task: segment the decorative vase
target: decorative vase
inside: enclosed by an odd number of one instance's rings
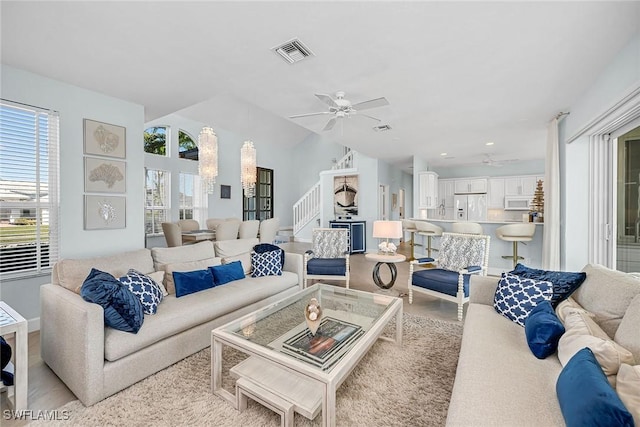
[[[316,298],[312,298],[305,308],[305,319],[308,327],[312,335],[314,337],[316,333],[321,322],[322,314],[322,310]]]

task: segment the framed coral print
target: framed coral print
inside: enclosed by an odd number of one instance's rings
[[[126,192],[126,161],[109,160],[103,158],[85,157],[84,159],[85,177],[85,192],[122,193]]]
[[[126,128],[119,126],[96,121],[88,119],[84,119],[84,154],[121,158],[126,158]]]
[[[121,196],[85,195],[84,204],[85,213],[84,218],[84,226],[85,230],[111,229],[121,229],[126,227],[126,196]]]

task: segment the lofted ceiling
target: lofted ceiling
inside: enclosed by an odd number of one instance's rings
[[[564,2],[437,2],[265,1],[253,2],[159,1],[113,2],[1,1],[2,63],[145,106],[147,121],[174,113],[251,138],[259,145],[261,139],[291,147],[312,133],[325,134],[336,142],[405,168],[414,154],[434,166],[480,164],[488,152],[493,160],[544,158],[547,122],[558,113],[566,110],[587,90],[617,52],[640,31],[640,1]],[[328,116],[288,119],[290,115],[327,110],[314,93],[334,94],[342,90],[353,103],[384,96],[390,105],[365,111],[381,120],[380,124],[359,114],[340,121],[331,131],[322,132]],[[316,55],[294,64],[287,63],[271,49],[296,36]],[[392,130],[375,133],[373,125],[389,124]]]

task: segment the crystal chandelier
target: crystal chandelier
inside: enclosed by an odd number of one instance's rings
[[[257,175],[256,160],[256,151],[252,141],[245,141],[241,149],[241,181],[245,197],[255,197],[255,188]]]
[[[213,193],[214,189],[215,180],[218,174],[218,145],[217,136],[211,127],[204,127],[200,133],[198,139],[199,173],[204,187],[209,194]]]

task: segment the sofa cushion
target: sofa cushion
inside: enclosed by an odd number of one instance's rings
[[[211,288],[215,286],[211,272],[207,269],[203,270],[199,270],[186,272],[173,272],[176,294],[177,298]]]
[[[148,276],[145,275],[131,268],[126,274],[118,279],[123,285],[127,286],[130,291],[141,301],[144,313],[152,315],[156,313],[158,306],[164,297],[162,291],[156,282]]]
[[[228,264],[235,261],[241,261],[245,275],[251,274],[251,258],[250,254],[254,246],[260,241],[256,238],[247,238],[245,239],[238,239],[215,242],[215,250],[216,256],[222,258],[222,264]]]
[[[528,345],[533,354],[539,359],[543,359],[556,352],[559,340],[565,330],[563,325],[556,315],[550,301],[543,301],[534,307],[525,321],[525,333]]]
[[[605,374],[609,376],[617,373],[621,363],[635,364],[631,352],[621,346],[608,337],[604,331],[600,328],[588,314],[579,312],[572,312],[567,315],[564,322],[566,331],[560,339],[558,347],[558,357],[563,366],[566,365],[573,356],[584,347],[589,347],[595,355]]]
[[[586,273],[580,272],[549,271],[530,268],[518,263],[511,273],[524,277],[539,280],[548,281],[553,284],[553,294],[551,302],[554,307],[560,302],[568,297],[583,283],[586,278]]]
[[[245,253],[234,256],[230,256],[222,258],[222,264],[229,264],[239,262],[245,275],[250,275],[252,270],[251,255],[250,251]]]
[[[164,339],[270,297],[298,285],[298,274],[284,271],[282,276],[269,276],[257,278],[250,277],[188,295],[178,298],[171,294],[165,298],[156,315],[147,317],[142,327],[136,336],[109,328],[105,329],[105,360],[114,361],[145,348]]]
[[[640,293],[630,303],[614,336],[614,340],[633,354],[636,363],[640,364]]]
[[[307,263],[307,274],[312,275],[325,275],[344,276],[346,273],[346,258],[310,258]]]
[[[93,268],[106,272],[115,277],[119,277],[127,273],[130,268],[132,268],[146,274],[154,271],[153,262],[149,249],[142,249],[113,255],[82,259],[64,259],[55,264],[52,276],[52,282],[79,294],[82,284]]]
[[[210,241],[204,241],[193,244],[175,247],[163,248],[152,248],[151,253],[153,260],[155,271],[166,270],[164,266],[168,264],[188,262],[214,258],[215,254],[213,247],[213,243]]]
[[[592,352],[589,348],[583,348],[567,363],[560,374],[556,386],[556,391],[563,416],[568,426],[633,426],[633,418],[609,383]]]
[[[93,268],[81,287],[80,294],[84,300],[102,306],[104,314],[104,321],[106,326],[122,331],[127,332],[137,333],[142,325],[144,320],[143,308],[139,299],[125,286],[109,273],[98,270]]]
[[[575,312],[586,313],[590,316],[593,316],[589,312],[582,307],[571,297],[570,297],[558,304],[555,309],[556,314],[560,320],[564,323],[566,316],[570,313]]]
[[[277,250],[273,250],[260,253],[254,252],[251,253],[252,277],[259,277],[273,275],[282,275],[282,262],[281,249]]]
[[[524,326],[524,322],[527,317],[533,308],[539,303],[546,300],[550,300],[553,294],[553,286],[551,282],[531,279],[507,273],[503,273],[498,285],[494,298],[494,307],[496,311],[519,325]]]
[[[617,375],[617,380],[616,391],[622,402],[632,415],[636,426],[640,426],[640,365],[633,366],[626,364],[622,364]]]
[[[169,294],[164,286],[164,278],[165,272],[163,271],[156,271],[152,273],[149,273],[147,276],[151,278],[158,285],[162,292],[163,296],[167,296]]]
[[[437,268],[415,271],[413,274],[412,285],[417,286],[453,296],[457,296],[459,274],[454,271],[446,270]],[[466,273],[463,277],[463,289],[465,297],[469,296],[469,285],[470,275]]]
[[[236,261],[228,264],[218,265],[219,266],[210,267],[209,270],[211,272],[213,280],[215,286],[223,285],[236,280],[240,280],[245,278],[245,274],[240,261]]]
[[[583,270],[587,275],[585,282],[574,292],[573,297],[579,304],[594,315],[594,319],[610,337],[614,337],[621,321],[632,299],[640,293],[640,280],[627,273],[609,269],[600,265],[588,264]]]
[[[185,262],[173,263],[164,265],[166,272],[164,279],[165,281],[165,286],[169,294],[175,294],[175,286],[173,274],[175,272],[184,272],[200,270],[205,270],[212,266],[220,265],[220,258],[209,258],[201,260]]]

